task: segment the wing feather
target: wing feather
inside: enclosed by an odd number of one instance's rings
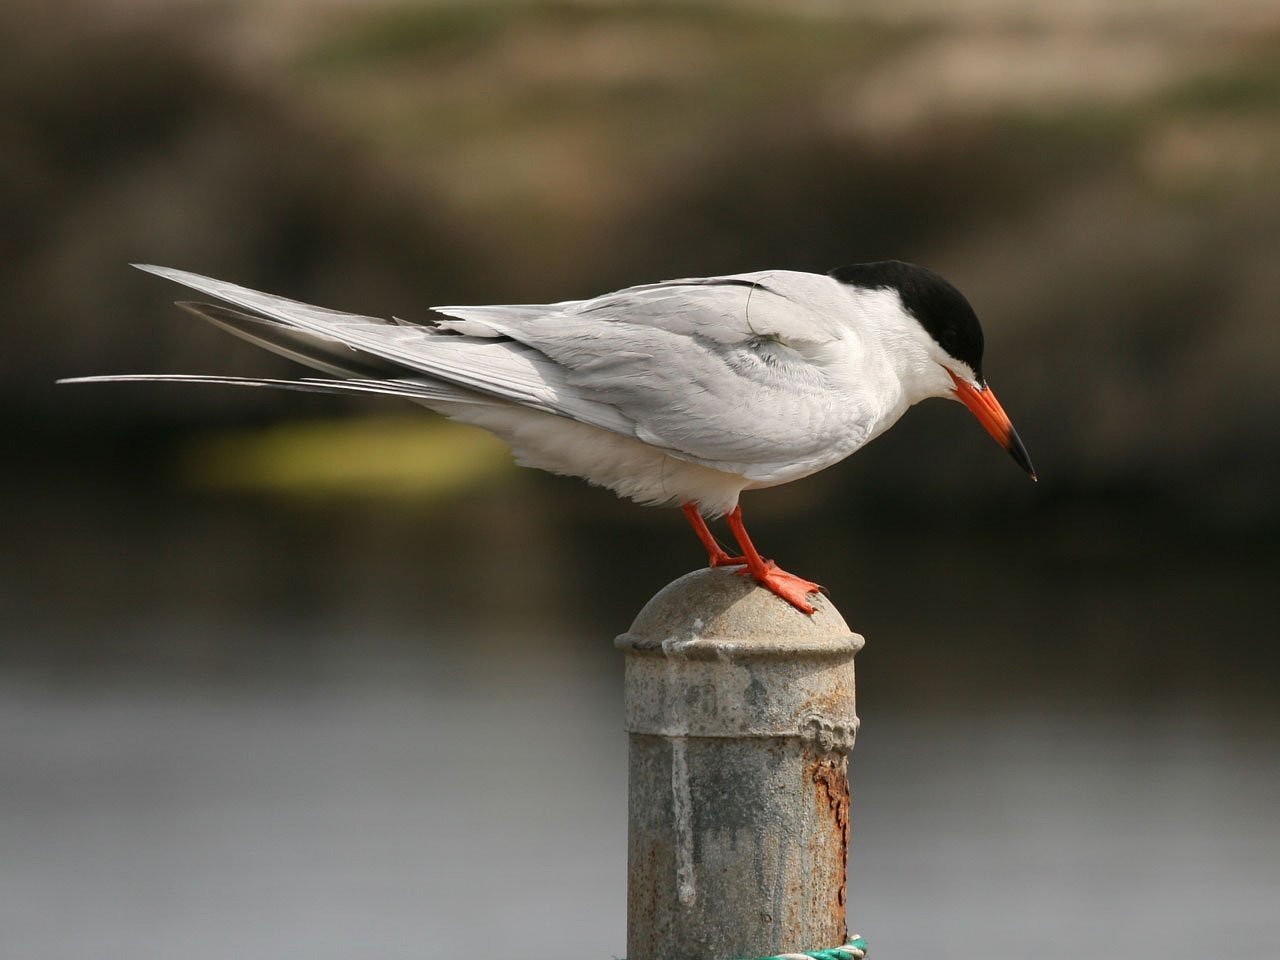
[[[316,307],[198,275],[162,267],[140,268],[216,297],[289,332],[252,325],[255,318],[235,311],[204,318],[233,323],[237,333],[316,366],[318,360],[340,369],[350,350],[362,365],[387,365],[413,375],[395,382],[428,380],[565,417],[641,440],[681,458],[764,482],[809,463],[826,465],[835,449],[860,442],[848,436],[850,399],[827,374],[847,352],[838,317],[849,308],[840,284],[828,277],[784,271],[674,281],[631,288],[593,299],[542,305],[449,306],[434,309],[446,318],[433,325],[393,322]],[[299,357],[298,333],[311,358]]]
[[[177,306],[238,337],[286,358],[302,363],[337,377],[395,376],[401,368],[366,353],[357,352],[337,339],[297,329],[275,321],[218,305],[180,301]]]
[[[297,380],[208,375],[164,374],[129,374],[125,375],[102,375],[59,379],[58,384],[118,383],[123,382],[172,382],[270,388],[302,392],[331,393],[348,393],[402,397],[418,401],[477,404],[491,404],[495,402],[490,398],[443,383],[420,380],[378,380],[302,378]]]
[[[317,307],[184,271],[149,265],[134,266],[293,327],[334,340],[371,356],[400,365],[408,370],[539,410],[569,417],[633,437],[635,426],[615,409],[585,396],[566,382],[556,364],[527,346],[514,341],[451,335],[435,327],[392,323],[378,319]]]
[[[564,369],[564,379],[590,397],[617,409],[636,424],[636,437],[700,463],[762,478],[795,463],[826,461],[834,447],[857,439],[848,436],[850,397],[827,376],[831,364],[847,358],[849,348],[838,320],[843,294],[836,282],[822,276],[780,271],[729,277],[682,280],[630,288],[604,297],[543,307],[435,307],[458,321],[445,324],[474,336],[506,337],[532,347]]]

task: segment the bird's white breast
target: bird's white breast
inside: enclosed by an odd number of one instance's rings
[[[643,442],[573,420],[514,405],[427,404],[450,418],[490,430],[509,444],[518,464],[559,474],[579,477],[645,505],[674,505],[692,501],[700,502],[704,514],[711,518],[729,512],[737,503],[740,492],[751,485],[745,477],[684,460]]]

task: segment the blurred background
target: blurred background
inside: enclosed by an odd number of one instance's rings
[[[1042,482],[1032,486],[958,404],[925,403],[856,458],[807,481],[745,498],[756,540],[794,571],[822,581],[867,646],[859,658],[861,733],[852,761],[851,922],[883,957],[1269,957],[1280,934],[1280,664],[1275,586],[1280,567],[1280,14],[1272,0],[733,2],[502,2],[11,0],[0,9],[0,272],[5,468],[0,474],[0,955],[18,958],[423,957],[518,943],[522,958],[609,958],[625,950],[625,751],[615,637],[656,590],[704,559],[677,512],[641,509],[579,482],[515,469],[497,441],[401,404],[192,386],[53,387],[55,377],[135,371],[291,376],[293,367],[171,308],[180,291],[126,266],[133,260],[178,266],[340,309],[421,319],[433,303],[558,301],[661,278],[899,258],[934,266],[967,293],[986,325],[988,374],[1033,454]]]

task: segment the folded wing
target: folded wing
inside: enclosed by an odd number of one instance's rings
[[[774,468],[823,459],[845,438],[852,401],[828,377],[829,365],[843,357],[845,346],[838,323],[840,290],[829,278],[803,273],[778,272],[676,281],[633,288],[591,300],[545,306],[436,307],[436,311],[455,319],[443,325],[470,336],[510,339],[533,348],[555,363],[564,382],[623,413],[635,426],[637,438],[698,462],[765,480]]]
[[[827,457],[849,424],[848,399],[825,374],[839,343],[837,285],[824,276],[783,272],[685,280],[632,288],[592,300],[534,305],[435,308],[449,319],[432,324],[408,324],[325,309],[179,270],[143,265],[145,269],[240,308],[188,304],[186,308],[237,335],[338,378],[259,383],[300,389],[336,389],[410,396],[428,403],[508,403],[565,417],[650,444],[683,459],[765,481],[779,469]]]

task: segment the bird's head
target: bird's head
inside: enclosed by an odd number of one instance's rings
[[[933,395],[961,401],[975,416],[979,422],[1033,479],[1037,479],[1028,452],[982,373],[984,337],[977,315],[963,294],[941,276],[925,268],[896,260],[851,265],[832,271],[831,277],[862,291],[887,292],[893,299],[891,310],[901,352],[911,355],[909,374],[915,395],[912,401]]]

